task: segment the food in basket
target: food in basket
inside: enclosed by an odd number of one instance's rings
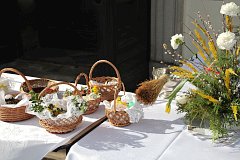
[[[81,86],[80,85],[81,89],[85,88],[83,89],[85,90],[80,90],[81,95],[82,93],[82,97],[87,103],[87,108],[85,113],[84,113],[85,115],[88,114],[94,113],[98,108],[101,100],[100,99],[101,97],[100,90],[98,86],[93,86],[91,89],[89,85],[88,76],[84,73],[80,73],[77,77],[75,81],[75,86],[77,86],[78,82],[79,81],[81,77],[85,77],[86,84],[87,86],[85,87],[86,86]]]
[[[5,92],[1,90],[0,91],[0,106],[1,104],[0,108],[1,107],[16,108],[21,106],[24,105],[28,105],[28,103],[29,97],[24,93],[16,92],[16,91],[11,93],[5,94]]]
[[[66,84],[74,88],[75,90],[74,92],[70,91],[66,91],[67,93],[60,94],[57,93],[45,94],[45,92],[49,88],[46,88],[38,95],[39,94],[33,92],[30,103],[26,110],[28,114],[29,113],[35,115],[40,119],[39,121],[40,125],[46,129],[48,131],[52,133],[66,133],[71,131],[77,127],[77,125],[81,123],[82,119],[82,115],[85,111],[87,107],[86,101],[81,97],[80,93],[77,88],[73,85],[69,83],[63,82],[58,82],[60,83],[53,84],[48,87],[50,88],[61,84]]]
[[[5,95],[5,100],[6,104],[16,104],[21,100],[17,99],[14,99],[16,98],[12,95],[10,94],[6,94],[8,95]]]
[[[0,120],[2,121],[11,122],[15,122],[29,119],[33,117],[34,116],[26,113],[25,114],[25,110],[26,106],[29,104],[29,97],[26,93],[14,90],[14,86],[12,82],[15,80],[13,80],[8,78],[2,77],[2,73],[9,71],[19,74],[25,81],[29,90],[33,90],[32,89],[28,81],[24,75],[19,71],[13,68],[5,68],[1,70],[0,71]]]
[[[84,113],[86,109],[86,102],[83,98],[78,95],[71,95],[66,97],[60,98],[58,94],[56,93],[52,93],[54,94],[48,94],[38,100],[32,100],[29,107],[27,108],[27,112],[35,115],[41,119],[47,119],[49,118],[55,120],[53,119],[64,118],[68,118],[74,115],[75,117]]]
[[[56,83],[55,81],[43,78],[38,79],[28,80],[32,88],[32,89],[35,93],[39,93],[44,89],[52,84]],[[48,91],[47,89],[46,94],[49,93],[49,94],[55,92],[59,91],[58,90],[58,86],[54,86],[56,87],[48,88]],[[23,90],[25,92],[29,92],[29,90],[27,86],[26,82],[23,82],[20,87],[22,91]]]

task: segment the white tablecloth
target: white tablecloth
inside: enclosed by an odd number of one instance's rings
[[[213,143],[210,136],[206,136],[196,135],[186,129],[186,127],[183,122],[183,114],[177,114],[176,109],[176,105],[172,104],[172,110],[170,114],[164,113],[166,101],[162,100],[158,100],[154,105],[144,108],[145,117],[137,124],[132,124],[129,126],[121,128],[112,126],[107,122],[105,122],[74,145],[71,148],[67,156],[67,160],[145,160],[178,160],[176,159],[191,160],[239,160],[240,154],[240,135],[237,134],[226,143]],[[191,86],[188,82],[181,91],[186,91]]]
[[[52,134],[48,132],[38,124],[38,118],[34,118],[24,121],[20,122],[10,123],[0,121],[0,160],[37,160],[42,158],[50,151],[60,146],[69,140],[82,130],[100,118],[104,116],[104,109],[101,105],[97,112],[88,116],[84,116],[83,121],[75,130],[69,133],[65,134]],[[10,74],[4,74],[8,77],[13,77],[17,81],[22,82],[23,80],[18,76]],[[19,88],[20,83],[16,83],[16,88]],[[62,86],[61,85],[60,90],[66,87]],[[33,77],[28,77],[29,79]]]
[[[171,114],[165,113],[165,102],[161,101],[157,101],[154,105],[144,108],[144,118],[140,122],[136,124],[132,124],[126,127],[115,127],[110,125],[107,121],[105,122],[86,136],[74,145],[73,145],[67,156],[67,160],[113,160],[149,160],[158,159],[165,150],[174,140],[181,132],[185,126],[181,118],[184,116],[181,114],[177,114],[176,111],[172,110]]]
[[[158,160],[174,160],[178,159],[191,160],[239,160],[240,158],[240,134],[238,133],[237,133],[232,137],[227,140],[220,143],[218,142],[213,142],[209,136],[202,135],[193,133],[188,131],[189,130],[184,130],[175,140],[164,153]]]

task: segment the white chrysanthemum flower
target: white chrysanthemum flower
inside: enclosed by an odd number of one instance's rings
[[[188,94],[184,94],[180,95],[177,95],[175,99],[177,102],[178,103],[183,105],[187,103],[189,100],[190,99]]]
[[[237,16],[240,12],[240,7],[235,4],[234,2],[229,2],[231,3],[227,3],[223,5],[222,6],[220,12],[222,14],[230,16]]]
[[[232,49],[236,42],[235,35],[234,33],[227,31],[228,32],[221,33],[218,37],[216,41],[217,42],[217,46],[221,49],[224,50],[228,50]]]
[[[172,36],[170,41],[171,43],[172,48],[175,50],[179,47],[178,46],[183,44],[184,42],[184,36],[181,35],[183,34],[177,34],[173,36]]]

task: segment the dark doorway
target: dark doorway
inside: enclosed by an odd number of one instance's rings
[[[148,78],[149,57],[150,53],[149,45],[150,21],[150,0],[19,0],[16,2],[17,18],[16,25],[12,25],[7,23],[8,18],[6,18],[6,27],[13,26],[16,28],[9,28],[10,33],[16,35],[16,42],[5,42],[15,46],[15,56],[7,58],[12,61],[18,57],[17,68],[26,74],[32,76],[52,78],[61,80],[72,81],[79,72],[84,72],[89,73],[90,68],[94,62],[100,59],[106,59],[114,63],[119,71],[128,91],[133,91],[138,83]],[[114,75],[114,71],[107,66],[101,65],[96,70],[95,75]],[[14,63],[9,63],[1,66],[12,65],[14,68]],[[35,64],[44,65],[40,67],[31,66]],[[59,78],[53,75],[59,73]],[[67,77],[65,74],[72,75]]]

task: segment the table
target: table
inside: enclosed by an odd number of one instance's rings
[[[182,120],[183,114],[177,114],[177,112],[173,110],[171,114],[165,113],[165,105],[166,101],[158,100],[153,106],[149,106],[144,109],[144,118],[140,122],[136,124],[132,124],[126,127],[115,127],[110,125],[107,121],[102,124],[90,133],[83,138],[77,143],[73,145],[69,152],[67,156],[67,160],[107,160],[113,159],[118,160],[122,159],[133,160],[149,160],[158,159],[165,150],[174,140],[181,132],[185,127],[185,126]]]
[[[126,127],[116,127],[112,126],[106,121],[71,147],[66,159],[69,160],[124,160],[174,160],[178,159],[191,160],[227,160],[225,159],[234,160],[240,159],[240,134],[235,137],[232,142],[228,144],[224,143],[217,144],[212,142],[211,137],[196,135],[187,130],[187,128],[183,121],[184,114],[177,114],[176,109],[176,105],[172,103],[172,110],[170,114],[165,113],[165,108],[166,100],[158,99],[156,103],[152,106],[144,107],[144,118],[137,124],[132,124]],[[188,82],[182,90],[183,92],[192,87]]]
[[[10,123],[0,121],[0,160],[10,160],[14,159],[29,160],[41,159],[50,151],[51,151],[67,142],[76,135],[82,132],[86,129],[93,124],[98,122],[104,115],[104,110],[103,106],[99,106],[101,107],[93,114],[89,115],[83,117],[83,122],[73,131],[69,133],[65,134],[52,134],[48,132],[38,124],[38,118],[36,117],[25,121]],[[17,90],[23,80],[20,76],[12,74],[4,74],[5,76],[13,78],[16,81],[15,86]],[[61,90],[66,89],[64,85],[59,88]],[[34,79],[34,77],[26,77],[29,79]]]
[[[233,137],[226,141],[219,143],[213,143],[209,136],[206,136],[192,133],[187,130],[183,130],[182,132],[165,151],[162,155],[158,160],[173,160],[177,159],[192,160],[239,160],[240,154],[240,133],[238,133]]]

